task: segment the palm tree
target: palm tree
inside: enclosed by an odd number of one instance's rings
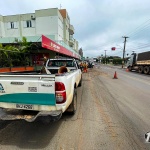
[[[16,45],[8,45],[4,47],[2,46],[4,45],[0,44],[0,67],[5,67],[20,66],[24,66],[28,64],[30,60],[29,59],[30,51],[29,51],[31,47],[32,46],[30,42],[27,42],[26,36],[25,38],[24,36],[20,42],[16,37],[15,41]]]

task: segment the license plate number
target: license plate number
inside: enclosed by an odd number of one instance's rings
[[[25,104],[16,104],[16,108],[20,109],[24,109],[31,110],[33,109],[33,105]]]

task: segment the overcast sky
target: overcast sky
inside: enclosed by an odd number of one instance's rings
[[[79,48],[82,47],[83,51],[85,57],[94,57],[102,55],[105,55],[105,49],[106,51],[106,55],[118,55],[122,57],[124,42],[123,35],[128,37],[126,45],[126,54],[130,54],[134,51],[137,52],[150,50],[150,16],[150,0],[0,0],[0,13],[2,16],[9,15],[21,14],[30,13],[34,13],[35,10],[51,8],[60,8],[60,3],[62,9],[66,9],[70,17],[71,23],[74,26],[75,30],[74,38],[79,42]],[[116,47],[116,50],[114,51],[111,50],[111,47]]]

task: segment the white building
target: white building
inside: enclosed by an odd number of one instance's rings
[[[17,15],[3,16],[0,15],[0,43],[13,43],[17,37],[17,39],[22,39],[22,37],[26,37],[28,41],[33,42],[40,42],[41,38],[40,39],[41,35],[44,35],[55,41],[63,46],[67,48],[72,49],[78,52],[78,41],[76,41],[73,37],[74,31],[74,27],[70,23],[70,19],[66,10],[67,9],[63,9],[59,10],[58,8],[51,8],[49,9],[35,10],[35,13],[21,14]]]

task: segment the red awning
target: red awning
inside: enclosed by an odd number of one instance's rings
[[[79,55],[75,54],[77,53],[74,53],[62,46],[50,39],[43,35],[42,36],[42,47],[50,50],[53,51],[63,54],[67,55],[68,56],[74,57],[75,58],[79,58]]]

